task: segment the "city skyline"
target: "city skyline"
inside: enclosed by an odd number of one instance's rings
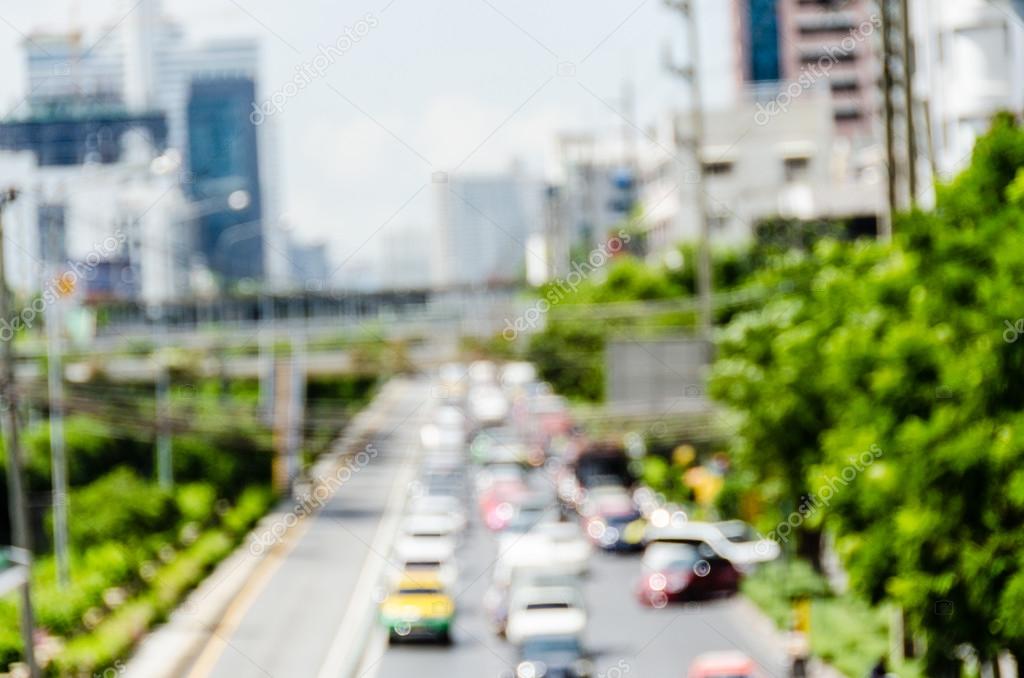
[[[655,2],[608,9],[564,7],[551,19],[530,8],[502,9],[477,2],[451,9],[452,25],[438,25],[432,37],[417,30],[439,18],[431,10],[404,3],[359,3],[348,9],[321,7],[323,21],[302,23],[269,3],[203,3],[184,1],[165,8],[195,38],[246,36],[259,38],[264,52],[262,86],[268,96],[284,88],[302,65],[313,61],[321,46],[336,45],[341,35],[369,13],[378,16],[379,24],[328,67],[324,75],[288,101],[277,118],[283,205],[276,216],[305,240],[328,239],[335,262],[375,257],[374,229],[389,221],[425,231],[431,228],[434,211],[428,191],[417,193],[435,171],[470,171],[500,171],[516,154],[529,164],[541,166],[557,131],[572,126],[614,129],[623,122],[611,109],[628,72],[633,72],[642,99],[636,119],[645,119],[673,98],[686,96],[659,67],[661,38],[678,35],[679,26],[666,26],[664,10]],[[67,3],[45,1],[33,11],[3,12],[10,25],[0,26],[13,37],[0,53],[0,65],[9,66],[20,60],[9,48],[39,27],[64,28]],[[79,22],[99,27],[125,13],[108,1],[83,4]],[[7,86],[0,96],[8,111],[23,91]],[[504,77],[517,70],[501,89],[488,86],[489,70]],[[400,102],[389,96],[382,82],[400,83],[404,93]],[[573,63],[576,73],[558,73],[559,63]],[[569,16],[586,19],[567,31]],[[489,69],[473,58],[487,53]],[[402,62],[417,64],[405,74]]]

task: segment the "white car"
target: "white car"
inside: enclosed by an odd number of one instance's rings
[[[500,553],[494,569],[494,578],[498,583],[511,581],[514,572],[527,569],[542,570],[552,575],[569,575],[578,577],[586,574],[589,568],[589,559],[593,548],[583,537],[576,526],[568,523],[544,523],[531,532],[509,541]]]
[[[537,380],[537,371],[534,365],[528,362],[509,362],[501,369],[501,383],[506,389],[513,390],[524,387]]]
[[[397,560],[402,562],[417,561],[443,561],[453,559],[457,545],[458,525],[453,518],[442,516],[410,516],[403,521],[394,549]]]
[[[413,562],[425,562],[430,561],[445,562],[454,561],[456,548],[456,540],[451,537],[427,537],[403,535],[397,539],[394,548],[394,556],[396,561],[400,563]]]
[[[741,521],[727,521],[719,523],[713,523],[698,521],[688,521],[680,525],[657,528],[649,528],[645,538],[648,543],[659,542],[701,542],[707,545],[718,555],[730,561],[733,565],[742,570],[751,568],[760,563],[771,561],[779,557],[781,549],[777,542],[759,537],[750,527]]]
[[[472,388],[469,393],[467,401],[469,414],[476,423],[481,426],[499,425],[505,421],[510,411],[509,401],[500,388],[492,385],[483,385]]]
[[[433,538],[454,538],[463,527],[455,516],[436,514],[416,514],[407,516],[402,523],[400,529],[402,536],[428,539]]]
[[[560,517],[559,507],[553,501],[546,501],[540,497],[532,498],[528,496],[514,507],[513,515],[501,532],[498,541],[498,553],[504,552],[514,543],[526,535],[532,535],[541,534],[541,526],[549,524],[557,523]]]
[[[775,540],[763,538],[748,524],[740,520],[732,520],[712,524],[723,536],[727,543],[722,545],[726,552],[725,557],[735,564],[741,566],[747,566],[770,561],[777,559],[781,553],[781,547]]]
[[[467,516],[462,504],[456,497],[439,495],[428,495],[414,498],[409,504],[408,511],[409,516],[440,517],[452,520],[456,531],[462,531],[467,526]]]
[[[571,522],[546,522],[538,524],[529,535],[548,540],[549,558],[559,568],[570,572],[576,575],[585,575],[589,570],[589,563],[593,548],[586,538],[578,524]]]
[[[443,402],[460,402],[465,395],[467,388],[467,369],[460,363],[449,363],[441,366],[438,375],[438,395]]]
[[[461,449],[465,444],[465,434],[463,429],[447,426],[440,426],[436,424],[425,424],[420,431],[420,438],[421,446],[426,450],[451,449]]]
[[[506,636],[511,643],[518,644],[531,637],[552,635],[574,637],[581,637],[586,626],[587,618],[583,597],[578,588],[566,586],[557,587],[517,587],[510,595],[507,621],[505,629]]]
[[[468,376],[471,383],[477,385],[485,384],[486,385],[492,385],[496,384],[498,376],[498,369],[494,362],[483,360],[479,360],[471,363],[468,370]]]
[[[493,485],[504,482],[526,483],[526,473],[522,466],[517,463],[495,463],[493,464],[488,464],[477,473],[474,480],[474,486],[477,493],[482,492]]]

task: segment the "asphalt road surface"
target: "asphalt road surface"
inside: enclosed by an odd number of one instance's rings
[[[497,553],[495,537],[480,525],[471,506],[473,521],[459,550],[460,580],[455,588],[457,613],[452,645],[402,644],[390,646],[377,620],[378,583],[393,565],[387,561],[409,483],[416,471],[419,428],[426,422],[433,407],[427,382],[409,382],[381,418],[374,460],[359,469],[314,518],[263,577],[254,577],[229,611],[188,676],[192,678],[385,678],[498,677],[511,675],[516,663],[515,649],[491,632],[481,606]],[[711,650],[740,649],[760,663],[766,676],[780,678],[786,675],[777,638],[740,599],[654,609],[641,607],[633,598],[632,586],[639,573],[639,556],[596,553],[584,585],[590,619],[585,639],[599,678],[667,678],[684,675],[694,656]]]
[[[589,616],[586,645],[595,666],[594,678],[683,678],[691,661],[701,652],[740,649],[758,662],[767,678],[786,677],[783,651],[772,632],[763,626],[764,619],[751,614],[747,603],[737,598],[652,609],[640,606],[632,596],[633,585],[640,572],[640,556],[595,552],[584,588]],[[451,648],[426,644],[399,644],[388,647],[383,632],[376,633],[358,674],[359,678],[459,677],[473,678],[511,676],[517,660],[514,648],[491,632],[483,612],[482,603],[497,552],[495,538],[476,521],[459,553],[460,583],[455,588],[457,607],[456,624]]]
[[[337,655],[355,636],[338,638],[344,619],[363,615],[353,610],[358,593],[368,594],[360,583],[365,565],[382,559],[378,552],[382,521],[394,489],[402,480],[402,469],[411,462],[409,451],[416,449],[419,428],[428,409],[429,387],[424,381],[408,384],[385,413],[377,427],[381,434],[371,443],[377,451],[370,462],[358,468],[316,515],[307,521],[310,525],[265,581],[249,582],[247,595],[240,595],[235,602],[250,601],[225,614],[225,625],[204,651],[188,676],[192,678],[284,678],[320,676],[329,657]]]

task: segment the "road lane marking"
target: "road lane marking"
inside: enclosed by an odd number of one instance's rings
[[[399,449],[408,448],[412,451],[403,461],[397,473],[379,526],[368,552],[345,613],[318,674],[318,678],[339,678],[353,675],[364,654],[357,649],[365,648],[367,636],[374,626],[373,615],[374,610],[373,591],[381,577],[387,559],[379,554],[389,554],[400,523],[404,507],[409,484],[415,476],[421,448],[413,435],[412,442],[407,443],[403,441],[395,446]]]
[[[312,526],[313,520],[306,519],[289,532],[288,538],[278,543],[263,560],[243,588],[230,604],[221,620],[212,631],[209,639],[188,674],[188,678],[205,678],[209,676],[229,644],[228,639],[234,634],[245,615],[289,554]]]
[[[214,628],[196,660],[187,674],[188,678],[206,678],[210,675],[229,644],[229,639],[237,630],[248,611],[259,596],[265,589],[272,577],[301,540],[312,527],[315,516],[308,516],[287,533],[286,537],[273,546],[229,605],[220,621]],[[368,435],[378,431],[386,416],[385,411],[390,409],[390,401],[395,398],[392,390],[384,399],[388,404],[375,411],[371,411],[366,429]]]

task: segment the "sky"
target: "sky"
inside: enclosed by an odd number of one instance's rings
[[[438,172],[501,172],[517,160],[538,174],[550,174],[556,165],[555,142],[558,132],[584,131],[620,134],[624,115],[643,128],[663,111],[685,100],[685,87],[662,67],[666,47],[680,53],[684,28],[678,16],[658,0],[526,2],[520,0],[175,0],[164,3],[164,14],[179,21],[195,39],[242,36],[261,40],[261,97],[277,92],[329,45],[345,45],[347,50],[272,115],[274,172],[279,208],[265,217],[287,224],[298,241],[326,241],[334,263],[379,260],[382,234],[434,227],[435,209],[431,180]],[[123,18],[135,3],[131,0],[4,0],[0,7],[0,109],[7,114],[25,94],[21,45],[25,36],[39,30],[63,30],[74,23],[95,38]],[[635,115],[623,109],[620,92],[628,78],[637,92]],[[349,45],[341,36],[356,35]]]

